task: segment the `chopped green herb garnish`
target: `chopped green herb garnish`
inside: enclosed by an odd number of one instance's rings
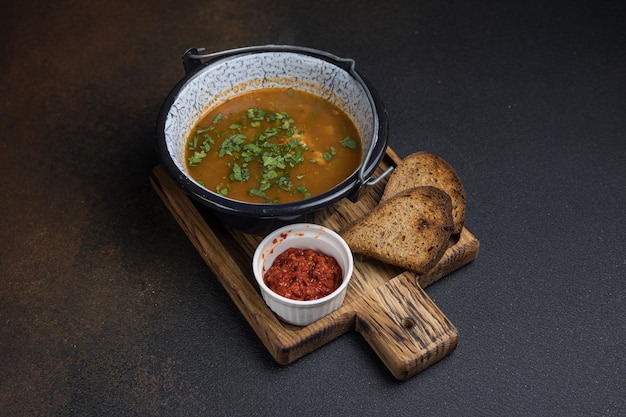
[[[324,153],[323,156],[324,160],[326,161],[330,161],[336,154],[336,150],[335,148],[331,146],[329,151]]]
[[[195,150],[194,155],[188,158],[188,162],[190,166],[194,166],[200,163],[207,155],[207,153],[203,150],[199,152]]]
[[[250,189],[248,193],[252,196],[255,196],[263,198],[267,200],[268,198],[268,197],[262,190],[258,189]]]
[[[356,141],[348,136],[347,136],[339,142],[341,146],[351,149],[356,149],[357,147],[357,145]]]
[[[225,155],[231,155],[235,152],[240,152],[242,148],[242,144],[247,140],[247,136],[237,133],[239,134],[234,134],[228,137],[222,142],[218,156],[222,157]]]
[[[200,146],[200,148],[206,152],[210,151],[210,150],[214,144],[215,143],[213,138],[207,134],[204,135],[204,140]]]
[[[215,117],[212,122],[214,124],[218,123],[223,117],[224,116],[220,113],[218,113]]]
[[[246,114],[248,119],[255,121],[262,121],[264,120],[265,112],[264,110],[261,110],[257,108],[252,108],[247,110]]]
[[[292,194],[300,193],[307,194],[307,190],[306,186],[302,185],[299,185],[293,192]]]
[[[220,194],[224,196],[228,195],[228,194],[230,187],[228,184],[226,187],[222,187],[218,185],[216,189],[216,191]]]
[[[209,127],[199,128],[197,129],[195,133],[198,135],[214,130],[214,127],[212,126],[207,126]]]
[[[242,166],[237,163],[233,163],[231,169],[232,169],[232,173],[230,174],[229,178],[234,181],[245,182],[249,180],[250,174],[248,167],[247,169],[247,164],[243,166]]]

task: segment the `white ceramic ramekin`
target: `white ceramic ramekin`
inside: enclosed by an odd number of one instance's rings
[[[307,325],[335,311],[342,305],[353,270],[353,256],[346,242],[335,232],[320,225],[304,223],[299,223],[286,226],[276,230],[265,237],[256,250],[253,257],[253,272],[261,291],[262,296],[269,308],[285,322],[301,326]],[[278,295],[267,287],[263,280],[264,272],[269,269],[278,255],[291,247],[315,250],[335,258],[343,271],[343,280],[339,288],[329,295],[320,299],[305,301],[294,300]]]

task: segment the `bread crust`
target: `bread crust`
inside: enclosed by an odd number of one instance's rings
[[[440,157],[426,152],[417,152],[406,157],[399,163],[391,175],[381,198],[381,203],[399,193],[418,186],[433,186],[442,190],[450,196],[452,203],[452,213],[454,224],[453,234],[457,234],[461,232],[464,226],[466,211],[466,194],[460,178],[452,166]]]
[[[343,229],[340,234],[354,252],[419,273],[425,273],[434,267],[447,249],[453,226],[451,197],[441,189],[431,186],[420,186],[402,191],[382,202],[370,213]]]

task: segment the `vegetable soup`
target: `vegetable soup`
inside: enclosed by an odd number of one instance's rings
[[[253,203],[289,203],[318,195],[336,186],[355,172],[361,162],[361,140],[353,123],[347,115],[335,105],[318,96],[298,90],[283,88],[265,88],[244,93],[216,106],[205,114],[192,130],[187,142],[186,163],[188,173],[205,188],[233,199]]]

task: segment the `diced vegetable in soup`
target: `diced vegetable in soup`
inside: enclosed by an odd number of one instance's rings
[[[233,199],[254,203],[289,203],[318,195],[334,187],[351,175],[358,168],[361,158],[361,141],[353,123],[342,110],[327,100],[309,93],[291,89],[277,88],[267,88],[244,93],[216,106],[203,116],[193,129],[187,142],[186,157],[187,170],[192,177],[206,188]]]

